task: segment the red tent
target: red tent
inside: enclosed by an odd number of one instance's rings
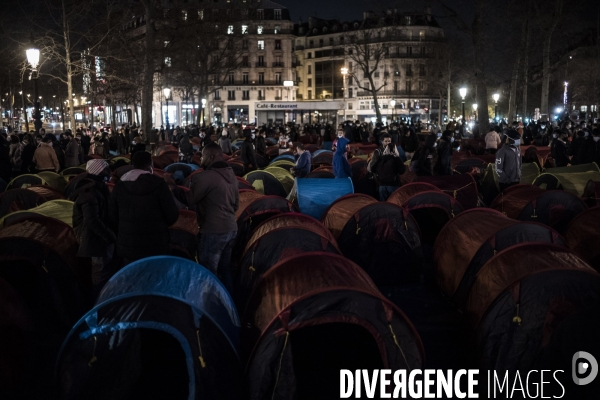
[[[511,218],[517,219],[524,207],[531,201],[544,192],[544,190],[535,185],[525,184],[518,184],[520,185],[515,185],[508,188],[499,194],[494,200],[490,206],[491,208],[501,212]]]
[[[322,219],[323,224],[332,232],[333,236],[337,239],[339,236],[346,223],[358,210],[367,205],[378,202],[373,197],[362,194],[349,194],[338,199],[331,204],[324,213]]]
[[[465,210],[468,209],[477,207],[479,201],[477,185],[473,177],[467,173],[463,175],[426,176],[420,176],[414,179],[417,182],[422,182],[429,183],[437,187],[444,192],[454,197],[462,205]]]
[[[387,200],[389,202],[395,204],[399,206],[403,206],[407,200],[415,194],[427,191],[436,191],[440,192],[442,191],[432,184],[421,182],[414,182],[402,186],[393,192]]]
[[[600,205],[586,210],[579,214],[571,221],[566,230],[564,235],[568,246],[571,250],[597,270],[600,271]]]

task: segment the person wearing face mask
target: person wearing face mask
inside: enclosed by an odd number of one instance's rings
[[[452,144],[454,141],[454,137],[452,136],[452,132],[447,130],[448,131],[444,131],[437,147],[437,161],[434,168],[438,175],[452,175]]]
[[[497,151],[498,147],[501,143],[501,140],[497,130],[500,130],[496,127],[490,127],[490,131],[486,134],[485,139],[486,148],[486,152],[490,154],[495,154]]]
[[[228,131],[224,128],[221,133],[221,137],[219,138],[218,143],[221,148],[223,153],[229,155],[233,154],[233,148],[231,142],[231,141],[228,136]]]
[[[568,158],[569,147],[566,141],[568,136],[569,132],[564,130],[560,130],[556,132],[557,136],[552,142],[551,147],[551,155],[554,160],[555,167],[566,167],[569,163],[569,156]]]
[[[337,144],[336,150],[333,157],[332,163],[333,171],[335,178],[351,178],[352,174],[352,170],[348,161],[346,157],[346,146],[349,142],[343,135],[338,139]]]
[[[569,151],[568,155],[571,156],[571,164],[574,165],[582,164],[585,155],[585,151],[587,140],[590,133],[586,130],[579,130],[576,136],[571,143],[569,147]]]
[[[77,257],[91,257],[93,294],[95,299],[104,285],[113,274],[112,261],[117,237],[108,224],[108,201],[110,193],[105,182],[110,176],[111,172],[107,161],[99,159],[87,161],[86,168],[87,175],[76,184],[75,189],[68,200],[74,201],[72,218],[73,226],[79,246]]]
[[[516,130],[511,129],[507,133],[506,144],[499,149],[496,154],[496,158],[495,167],[499,182],[499,188],[501,192],[507,188],[520,182],[521,174],[521,168],[522,162],[520,146],[520,136]]]
[[[334,140],[332,146],[332,151],[335,153],[337,149],[339,139],[343,137],[344,137],[344,131],[342,130],[338,130],[337,132],[337,136]]]
[[[435,150],[437,146],[437,139],[442,137],[442,132],[436,133],[432,132],[425,138],[424,145],[418,148],[412,158],[410,166],[410,170],[418,176],[433,176],[432,167],[434,164]]]
[[[594,128],[591,135],[588,139],[585,148],[585,154],[584,158],[583,163],[590,163],[595,162],[600,166],[600,128]]]
[[[165,180],[153,174],[151,153],[139,151],[132,158],[133,169],[123,175],[115,186],[109,198],[109,218],[117,233],[117,253],[125,265],[142,258],[158,255],[168,255],[170,251],[169,240],[170,242],[169,227],[175,223],[180,215],[172,194]]]
[[[254,143],[254,136],[256,136],[249,131],[245,135],[245,139],[241,146],[241,156],[244,166],[245,174],[258,168],[255,151]]]
[[[382,141],[381,147],[375,150],[367,168],[369,172],[373,173],[376,181],[379,186],[379,201],[386,201],[391,194],[400,186],[400,175],[404,173],[406,169],[399,155],[397,147],[393,144],[391,135],[385,133],[380,136]]]
[[[294,167],[290,168],[290,171],[294,177],[300,178],[304,178],[310,173],[311,169],[311,156],[309,151],[305,150],[303,143],[297,143],[294,152],[298,157],[296,163]]]
[[[231,293],[232,287],[230,268],[231,258],[237,232],[237,226],[235,214],[239,206],[238,181],[232,169],[223,159],[222,149],[217,144],[209,144],[202,150],[202,165],[204,172],[193,176],[191,184],[192,200],[196,211],[198,224],[200,228],[198,236],[198,262],[216,275]]]

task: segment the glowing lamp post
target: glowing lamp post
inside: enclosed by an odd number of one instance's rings
[[[394,113],[396,102],[393,98],[389,103],[392,109],[392,123],[394,120]]]
[[[163,90],[166,102],[166,107],[165,116],[166,126],[167,132],[170,128],[169,119],[168,107],[168,104],[169,98],[171,94],[171,88],[167,86]]]
[[[346,85],[346,76],[348,75],[349,69],[346,67],[342,67],[340,71],[343,77],[343,89],[342,87],[343,95],[343,108],[344,106],[343,115],[343,119],[345,122],[346,118],[346,111],[345,111],[347,107],[346,102],[346,92],[347,88],[345,87]]]
[[[465,116],[465,98],[467,94],[467,88],[463,87],[459,89],[459,93],[462,99],[462,122],[464,126]]]
[[[498,102],[500,95],[498,93],[494,93],[492,97],[495,102],[495,119],[497,122],[498,118]]]
[[[40,50],[34,46],[32,38],[30,48],[26,50],[26,55],[28,63],[31,65],[32,73],[30,77],[34,82],[34,128],[36,133],[38,133],[42,127],[41,117],[40,110],[40,105],[38,93],[38,84],[37,82],[38,78],[37,67],[39,64],[40,54]]]

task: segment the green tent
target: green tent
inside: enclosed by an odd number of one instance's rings
[[[285,169],[277,167],[270,166],[263,171],[269,172],[276,177],[278,181],[282,184],[285,190],[289,195],[294,185],[294,179],[293,175],[289,172],[289,168]]]
[[[32,209],[14,212],[0,219],[0,226],[3,226],[7,222],[11,222],[17,220],[22,216],[34,214],[37,214],[57,219],[71,226],[72,226],[73,202],[66,200],[52,200]]]
[[[62,176],[53,172],[45,171],[43,172],[39,172],[37,175],[41,177],[45,181],[47,185],[63,193],[67,185],[67,180]]]
[[[536,178],[533,183],[543,189],[561,189],[579,197],[583,196],[587,184],[590,180],[595,181],[600,181],[600,172],[595,171],[583,172],[568,172],[558,173],[553,171],[556,169],[547,169],[552,172],[545,173]]]

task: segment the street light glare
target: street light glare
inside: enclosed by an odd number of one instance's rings
[[[341,74],[343,75],[347,75],[348,73],[348,68],[346,67],[342,67],[341,70]]]
[[[169,87],[165,87],[163,90],[165,97],[165,98],[169,98],[171,93],[171,88]]]
[[[39,64],[40,53],[39,49],[35,48],[31,48],[26,50],[26,54],[28,62],[29,62],[34,70],[36,69],[38,64]]]
[[[467,92],[467,88],[463,87],[459,89],[460,96],[461,96],[463,100],[466,96]]]
[[[494,101],[497,103],[499,99],[500,95],[498,93],[494,93],[496,94],[492,94],[494,95],[492,96]]]
[[[473,110],[476,111],[477,111],[477,107],[478,107],[477,103],[474,103],[472,106]]]

